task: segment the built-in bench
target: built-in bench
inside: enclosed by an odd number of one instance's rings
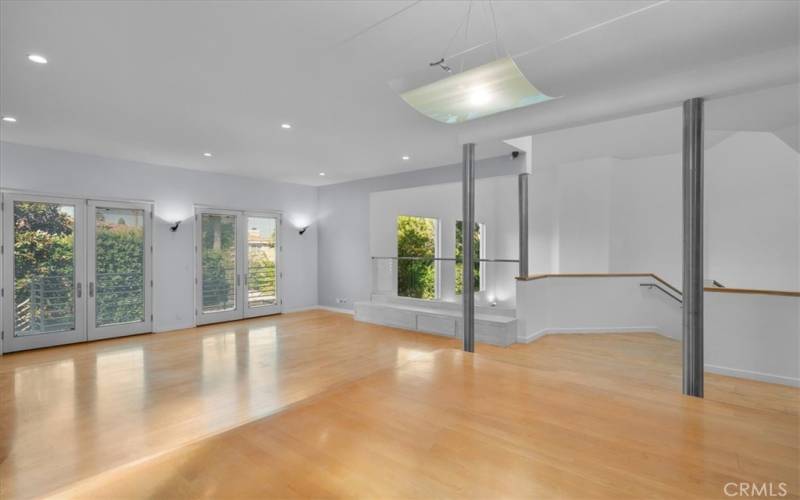
[[[356,320],[455,338],[463,338],[463,330],[462,313],[457,303],[404,301],[400,299],[377,298],[369,302],[358,302],[354,303]],[[517,341],[517,320],[513,309],[498,310],[496,315],[488,313],[481,308],[476,308],[475,321],[475,341],[502,346],[509,346]]]

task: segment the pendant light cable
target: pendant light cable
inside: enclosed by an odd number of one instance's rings
[[[498,29],[496,19],[495,13],[493,5],[493,0],[488,1],[491,14],[491,18],[495,36],[495,55],[496,59],[500,59],[498,48],[502,46],[504,52],[507,57],[509,55],[504,43],[503,42],[501,46],[501,40]]]
[[[416,0],[399,10],[385,17],[361,30],[347,38],[335,44],[334,47],[341,46],[363,35],[382,24],[403,13],[421,2],[423,0]]]

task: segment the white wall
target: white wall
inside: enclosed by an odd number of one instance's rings
[[[663,143],[651,136],[679,127],[679,114],[671,109],[660,117],[648,116],[634,128],[654,128],[634,144],[623,141],[618,128],[602,142],[597,137],[602,124],[596,125],[588,135],[598,141],[593,147],[586,146],[580,154],[608,153],[606,142],[620,140],[624,157],[603,157],[578,160],[562,138],[550,146],[545,141],[538,150],[547,161],[535,166],[530,179],[530,233],[531,273],[604,272],[654,272],[680,288],[682,260],[682,181],[679,132],[665,135]],[[800,201],[800,170],[798,153],[772,133],[715,131],[707,133],[706,174],[706,275],[729,286],[800,290]],[[371,288],[370,246],[369,239],[369,194],[375,192],[460,181],[460,165],[329,186],[320,188],[320,305],[350,308],[353,300],[368,300]],[[486,189],[479,197],[478,210],[505,203],[510,206],[497,210],[493,220],[504,222],[508,229],[495,231],[490,239],[498,243],[496,258],[516,258],[516,193],[500,192],[490,195]],[[479,176],[517,174],[518,166],[503,157],[478,168]],[[563,151],[569,161],[560,165],[552,151]],[[455,211],[460,211],[460,191],[451,202]],[[394,238],[385,241],[393,250]]]
[[[369,196],[373,192],[447,183],[460,182],[462,172],[460,163],[451,165],[321,187],[319,189],[319,304],[325,306],[352,309],[354,301],[369,300],[372,287],[370,279],[371,275],[369,220],[370,209]],[[516,174],[524,167],[524,159],[521,155],[516,161],[504,156],[478,161],[476,167],[476,177],[483,178]],[[507,256],[514,257],[517,252],[516,246]],[[460,196],[456,207],[461,207]]]
[[[614,162],[611,197],[610,272],[654,272],[678,288],[682,281],[682,190],[680,158],[676,155],[669,155],[627,160],[618,160]]]
[[[800,386],[800,298],[784,296],[706,292],[704,303],[705,318],[704,323],[704,354],[706,370],[722,374],[796,386]]]
[[[706,205],[707,209],[706,238],[708,261],[707,277],[715,279],[730,287],[759,288],[783,290],[800,290],[800,250],[798,243],[800,224],[800,154],[773,134],[764,132],[739,132],[706,151]]]
[[[561,333],[656,332],[674,339],[679,339],[681,335],[681,305],[657,290],[641,287],[640,283],[656,283],[650,276],[636,277],[554,277],[517,282],[518,305],[517,316],[522,322],[519,341],[529,342],[543,335]]]
[[[679,304],[659,291],[639,286],[654,280],[644,277],[555,277],[528,281],[519,281],[517,287],[518,300],[517,315],[522,325],[519,336],[519,342],[529,342],[546,334],[656,331],[677,341],[681,340],[682,310]],[[800,298],[785,296],[705,292],[705,336],[704,359],[706,371],[728,375],[800,387]]]
[[[559,242],[554,213],[557,207],[558,193],[554,187],[557,182],[557,170],[553,168],[538,168],[533,170],[529,178],[529,274],[557,272],[558,266],[558,260]]]
[[[610,272],[610,232],[611,214],[610,207],[612,170],[615,164],[609,159],[596,159],[562,165],[558,169],[556,191],[558,195],[554,223],[558,237],[558,265],[555,271],[559,273]]]
[[[446,183],[434,185],[370,193],[370,253],[374,256],[397,256],[396,219],[401,215],[435,218],[439,224],[439,257],[455,258],[455,223],[462,218],[461,183]],[[517,176],[503,176],[476,180],[475,184],[476,196],[475,221],[485,225],[486,259],[515,259],[518,252]],[[489,302],[496,301],[498,305],[513,306],[515,294],[514,278],[518,270],[518,263],[485,263],[485,291],[479,295],[479,301]],[[440,299],[455,302],[455,266],[453,262],[446,261],[439,264],[440,276]],[[375,270],[382,279],[381,289],[391,289],[397,274],[388,268],[394,261],[379,261]]]
[[[283,251],[282,258],[284,310],[317,305],[317,227],[313,224],[301,237],[292,225],[312,221],[317,211],[317,190],[313,187],[274,182],[124,161],[0,142],[0,188],[11,189],[84,198],[149,200],[154,202],[154,330],[161,331],[192,326],[194,322],[194,203],[228,209],[273,210],[283,212]],[[171,233],[168,227],[176,220],[184,221],[176,233]]]
[[[682,179],[680,154],[675,154],[627,159],[595,159],[540,168],[550,173],[536,177],[535,193],[555,193],[554,209],[531,209],[534,255],[534,273],[607,272],[654,272],[680,288],[682,260]],[[773,134],[765,132],[737,132],[727,134],[707,149],[705,178],[706,200],[705,247],[706,277],[732,287],[799,290],[800,284],[800,154]],[[547,245],[539,237],[549,240],[550,259],[536,257],[536,251],[546,251]]]

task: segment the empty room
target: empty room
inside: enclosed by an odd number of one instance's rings
[[[0,0],[0,499],[390,498],[571,499],[800,498],[800,0],[251,0]]]

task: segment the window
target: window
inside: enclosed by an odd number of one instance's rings
[[[483,236],[485,233],[485,224],[475,223],[473,231],[473,259],[475,272],[474,281],[474,287],[475,291],[480,291],[485,289],[486,274],[485,269],[485,262],[479,262],[485,253],[484,249],[485,239]],[[455,272],[455,290],[457,296],[463,294],[463,234],[462,221],[456,221],[455,254],[456,261]]]
[[[397,274],[397,296],[427,299],[436,299],[438,295],[438,265],[434,259],[438,254],[438,220],[432,218],[409,216],[398,216],[397,221],[397,253],[398,257]]]

